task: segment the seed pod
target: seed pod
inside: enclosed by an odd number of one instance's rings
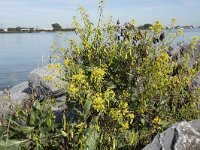
[[[160,37],[160,41],[163,41],[165,37],[165,34],[163,33],[161,33]]]
[[[155,44],[159,42],[159,39],[154,37],[153,40],[154,45]]]

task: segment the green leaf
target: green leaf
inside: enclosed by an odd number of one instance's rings
[[[85,117],[90,113],[91,105],[92,105],[92,101],[91,100],[87,100],[84,106],[84,113]]]
[[[35,108],[38,110],[40,110],[40,103],[37,99],[37,101],[35,101]]]
[[[87,144],[87,150],[96,150],[97,144],[97,142],[99,138],[99,134],[95,129],[93,126],[91,129],[90,127],[86,133],[87,139],[86,146]]]
[[[62,135],[65,137],[67,137],[67,133],[65,131],[61,131]]]
[[[36,110],[33,110],[33,111],[30,116],[30,125],[35,125],[35,123],[37,123],[38,114]]]
[[[78,115],[82,116],[83,118],[84,114],[82,112],[75,108],[74,109]]]
[[[15,150],[19,149],[19,145],[22,143],[29,141],[27,140],[22,140],[24,141],[16,140],[10,140],[6,141],[2,140],[0,142],[0,149],[5,150],[3,149],[10,150]]]
[[[140,120],[143,125],[145,124],[145,119],[143,118]]]
[[[28,134],[34,131],[34,127],[21,126],[20,128],[19,126],[19,129],[22,133],[27,134]]]
[[[111,82],[110,81],[107,85],[108,88],[111,89],[115,89],[116,87],[116,85]]]

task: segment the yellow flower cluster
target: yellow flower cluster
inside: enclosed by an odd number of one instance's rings
[[[93,95],[93,102],[92,107],[98,112],[102,110],[104,110],[105,106],[104,107],[104,102],[105,102],[103,98],[102,99],[102,94],[101,93],[97,93],[94,97]]]
[[[195,49],[196,47],[196,45],[198,41],[198,36],[194,36],[192,40],[190,41],[190,45],[191,49]]]
[[[48,75],[50,76],[45,76],[44,75],[43,80],[48,81],[54,81],[56,77],[53,75]]]
[[[103,81],[105,74],[106,76],[106,70],[108,69],[100,67],[96,67],[92,70],[91,77],[91,81],[97,84],[98,85]]]
[[[85,80],[86,76],[84,75],[84,71],[81,69],[79,69],[78,74],[73,75],[72,78],[72,82],[77,82],[82,84],[86,82],[86,78]]]
[[[55,65],[54,63],[54,68],[60,70],[61,68],[61,64],[60,63],[56,63]]]
[[[183,34],[183,30],[182,29],[178,29],[177,32],[177,33],[178,36],[182,36]]]
[[[152,30],[157,34],[162,32],[164,28],[164,26],[159,22],[161,21],[156,21],[153,25],[153,26],[149,28]]]
[[[110,113],[109,113],[111,117],[113,120],[117,120],[119,123],[122,117],[122,115],[121,110],[120,110],[116,108],[111,108],[110,111]]]
[[[169,63],[170,58],[167,52],[162,52],[160,58],[162,61],[167,63],[168,61]]]
[[[123,94],[122,92],[123,98],[127,98],[131,95],[128,91],[124,90],[123,89]]]
[[[127,129],[129,129],[129,125],[128,122],[124,122],[120,125],[122,125],[122,128],[126,130]]]
[[[51,64],[53,63],[50,64],[47,66],[49,70],[51,70],[53,74],[57,74],[62,72],[62,68],[60,63]]]
[[[134,18],[131,22],[131,23],[134,27],[136,23],[136,20]]]
[[[161,119],[157,116],[153,119],[152,123],[155,125],[161,125]]]
[[[194,36],[192,40],[190,42],[192,50],[193,49],[195,48],[197,43],[199,39],[198,36]]]
[[[173,33],[169,33],[170,38],[172,38],[172,40],[175,36],[175,34]]]
[[[48,67],[48,69],[52,69],[53,68],[53,64],[49,64]]]
[[[48,65],[48,69],[61,69],[61,64],[59,63],[55,63],[57,64],[50,64]]]
[[[68,93],[71,95],[75,95],[79,90],[73,83],[69,85],[68,89]]]
[[[55,55],[53,56],[54,60],[58,60],[59,56]]]
[[[78,130],[78,132],[82,132],[83,129],[86,128],[86,125],[82,122],[80,123],[75,126]]]
[[[71,75],[71,78],[68,83],[68,91],[71,96],[74,96],[76,93],[76,95],[80,94],[81,90],[82,91],[88,88],[89,84],[87,81],[87,78],[83,69],[79,68],[77,68],[73,70],[73,75]],[[77,93],[78,91],[79,93]]]
[[[119,104],[119,108],[121,108],[121,111],[124,116],[128,111],[128,103],[126,102],[122,102]]]
[[[107,89],[104,93],[104,97],[107,98],[114,98],[115,96],[115,92],[113,90],[109,89]]]
[[[129,122],[130,124],[132,123],[135,116],[133,115],[135,114],[130,113],[128,110],[128,103],[126,102],[122,102],[119,104],[119,108],[111,108],[109,114],[112,119],[118,121],[120,125],[121,125],[123,129],[128,129],[129,127]],[[126,119],[129,119],[129,121],[126,121]]]
[[[64,62],[65,67],[68,67],[66,68],[70,67],[70,66],[72,62],[73,61],[69,59],[65,59]]]
[[[172,18],[171,21],[171,25],[173,28],[176,24],[177,20],[174,18]]]
[[[199,36],[194,36],[193,39],[194,42],[197,43],[199,38],[197,37]]]
[[[197,104],[195,102],[191,102],[190,105],[190,107],[195,109],[196,107],[197,109]]]
[[[147,112],[147,103],[148,99],[144,98],[140,98],[142,99],[139,99],[140,105],[137,110],[138,113],[141,114],[145,114],[143,113]],[[153,86],[153,85],[152,84],[152,86]]]

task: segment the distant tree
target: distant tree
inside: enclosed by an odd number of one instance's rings
[[[7,31],[12,32],[16,32],[16,28],[7,28]]]
[[[150,26],[151,28],[152,24],[145,24],[142,26],[137,27],[140,29],[145,29],[143,30],[149,29]]]
[[[150,29],[148,28],[152,26],[152,24],[144,24],[143,28],[146,29]]]
[[[30,28],[30,31],[28,32],[32,32],[30,33],[34,32],[34,28]]]
[[[0,32],[4,32],[4,30],[2,29],[0,29]]]
[[[19,26],[17,26],[16,29],[17,32],[21,32],[21,27]]]
[[[62,29],[61,25],[58,23],[54,23],[53,25],[52,23],[53,31],[61,31]]]

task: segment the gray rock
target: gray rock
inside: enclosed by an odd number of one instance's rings
[[[194,120],[189,122],[192,127],[193,128],[198,132],[200,132],[200,119],[196,119],[198,120]]]
[[[43,68],[38,68],[34,70],[28,75],[28,79],[29,85],[32,89],[36,91],[37,95],[40,97],[45,97],[50,95],[51,96],[55,97],[62,96],[67,91],[57,88],[55,83],[61,83],[59,84],[64,85],[64,82],[57,78],[53,81],[45,81],[44,78],[52,74],[48,67],[41,67]]]
[[[67,111],[66,115],[67,119],[71,118],[72,117],[68,115],[68,112],[70,108],[67,107],[66,102],[66,96],[62,96],[60,97],[59,97],[55,99],[55,103],[51,108],[53,112],[54,112],[56,116],[56,120],[55,121],[60,123],[61,121],[62,123],[62,119],[64,111],[64,110]]]
[[[176,46],[170,51],[168,51],[169,55],[172,57],[178,56],[177,57],[177,59],[180,59],[180,55],[181,47],[180,46]]]
[[[198,73],[192,82],[194,83],[192,84],[196,87],[200,87],[200,72],[198,72]]]
[[[0,118],[3,117],[7,116],[10,113],[14,112],[17,106],[19,106],[23,104],[26,99],[27,101],[30,97],[28,93],[26,93],[30,90],[28,86],[28,82],[25,82],[21,83],[15,86],[9,90],[5,90],[4,92],[1,92],[0,97]]]
[[[179,63],[180,62],[182,61],[182,54],[190,50],[190,45],[187,45],[183,43],[181,45],[181,43],[179,44],[172,49],[173,50],[168,51],[168,53],[171,57],[173,59],[177,59]],[[196,47],[192,53],[191,52],[191,57],[188,63],[188,67],[191,67],[197,63],[197,58],[200,57],[200,41],[196,46]]]
[[[25,81],[21,83],[12,87],[10,90],[11,93],[25,93],[29,94],[31,91],[31,89],[28,84],[28,81]]]
[[[153,142],[147,145],[143,150],[199,150],[200,148],[200,118],[199,120],[195,120],[190,122],[186,122],[186,121],[175,124],[171,127],[169,128],[165,131],[159,134],[154,138]]]
[[[56,101],[60,102],[64,102],[65,104],[66,100],[66,95],[59,97],[56,98]]]
[[[189,67],[191,67],[197,63],[197,60],[200,56],[200,44],[197,44],[195,49],[194,50],[192,54],[192,58],[191,56],[189,63]]]
[[[55,111],[60,111],[61,112],[67,109],[67,107],[65,103],[63,102],[57,102],[52,106],[52,110]]]
[[[177,128],[176,128],[178,136],[177,140],[174,146],[174,149],[177,150],[200,150],[200,133],[196,131],[195,130],[188,122],[180,122],[182,123],[178,124]]]
[[[44,78],[52,74],[52,72],[47,68],[49,67],[41,67],[43,68],[38,68],[29,73],[28,79],[29,85],[32,89],[32,90],[36,92],[37,96],[41,99],[48,97],[53,98],[55,98],[55,104],[51,106],[53,107],[51,109],[53,110],[57,117],[56,116],[56,121],[60,122],[62,119],[63,111],[67,109],[67,107],[65,103],[66,101],[66,96],[63,96],[68,92],[65,92],[67,91],[57,87],[55,83],[60,83],[58,84],[64,85],[65,83],[58,78],[52,81],[46,81]]]
[[[66,102],[66,96],[61,96],[63,97],[59,97],[55,99],[55,105],[52,106],[52,110],[54,111],[58,111],[62,112],[62,111],[67,109]]]

